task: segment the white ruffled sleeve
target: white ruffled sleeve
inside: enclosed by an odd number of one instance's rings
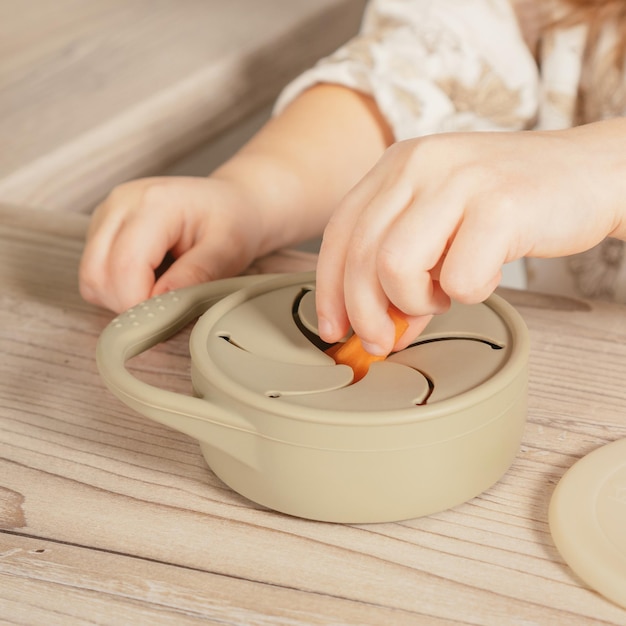
[[[359,35],[297,78],[284,89],[275,106],[276,113],[302,92],[317,83],[341,84],[372,96],[392,129],[397,140],[439,132],[471,130],[516,130],[533,127],[537,116],[539,83],[537,66],[521,34],[513,8],[508,0],[372,0],[368,6]]]

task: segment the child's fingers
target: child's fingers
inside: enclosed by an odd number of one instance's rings
[[[440,281],[447,294],[457,301],[472,304],[484,301],[494,290],[500,282],[503,264],[517,256],[511,255],[508,231],[511,226],[501,226],[495,221],[485,221],[485,214],[479,212],[466,215],[450,246],[441,270]]]
[[[189,286],[213,280],[217,274],[212,274],[210,262],[205,259],[205,255],[196,247],[188,251],[175,260],[169,268],[158,278],[151,291],[150,295],[155,296]]]
[[[383,179],[375,169],[358,183],[346,196],[335,211],[325,229],[317,265],[316,307],[320,334],[325,341],[332,342],[337,341],[345,335],[351,325],[346,311],[344,290],[345,282],[345,266],[348,249],[353,243],[353,231],[363,206],[367,204],[372,196],[376,194]]]
[[[148,298],[155,283],[155,271],[159,266],[170,247],[166,224],[160,223],[164,230],[153,226],[158,217],[154,215],[149,226],[144,219],[131,219],[118,232],[111,245],[104,269],[106,273],[104,285],[109,290],[107,306],[117,311],[123,311]]]
[[[119,289],[118,268],[121,264],[126,279],[132,281],[135,273],[135,246],[128,247],[119,244],[119,240],[128,227],[128,223],[141,205],[140,197],[147,182],[140,180],[119,186],[112,191],[102,204],[97,207],[92,216],[79,269],[79,283],[81,294],[88,301],[119,312],[134,303],[136,299],[120,298],[118,294]],[[142,232],[139,237],[145,241],[146,233]]]
[[[161,203],[144,204],[136,201],[132,188],[129,193],[109,200],[95,215],[81,263],[81,292],[86,299],[118,312],[125,310],[150,296],[155,280],[154,271],[161,263],[166,253],[180,237],[180,227],[173,212]]]
[[[224,277],[235,275],[244,269],[246,265],[246,257],[237,257],[230,254],[213,245],[211,241],[206,239],[200,241],[180,255],[168,269],[157,280],[150,295],[154,296],[174,290]]]
[[[441,312],[449,306],[449,300],[431,274],[446,246],[447,236],[445,232],[437,237],[429,237],[425,245],[415,245],[423,240],[420,229],[406,223],[408,214],[413,216],[413,222],[421,220],[429,226],[432,219],[415,210],[415,192],[406,176],[394,176],[370,201],[358,216],[346,254],[344,296],[348,315],[354,330],[374,353],[387,354],[395,342],[386,312],[390,302],[407,315],[420,316]]]
[[[393,344],[393,326],[387,314],[389,300],[378,280],[376,268],[376,255],[380,238],[395,218],[411,200],[413,191],[405,169],[398,166],[399,148],[390,148],[374,167],[346,197],[333,215],[326,230],[318,264],[318,290],[317,299],[318,317],[322,323],[321,328],[322,336],[329,341],[338,340],[350,325],[369,348],[381,353],[388,353]],[[334,332],[328,331],[328,324]]]
[[[121,216],[108,216],[107,206],[102,206],[97,209],[92,218],[89,229],[79,268],[79,287],[82,297],[91,303],[110,308],[113,300],[109,282],[109,258],[113,243],[122,224]]]
[[[442,313],[449,307],[450,300],[439,284],[439,272],[446,255],[449,243],[454,236],[462,215],[462,201],[455,192],[447,189],[443,192],[429,193],[423,190],[396,218],[380,241],[376,259],[376,269],[381,284],[390,301],[408,315],[421,316]]]

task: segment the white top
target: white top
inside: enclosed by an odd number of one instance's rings
[[[306,88],[320,82],[340,84],[372,95],[398,140],[439,132],[480,130],[558,129],[626,114],[626,74],[617,69],[610,54],[616,44],[616,33],[611,24],[605,27],[595,51],[584,62],[587,28],[583,25],[542,33],[536,28],[539,2],[526,0],[370,0],[359,35],[293,81],[282,93],[275,108],[279,110]],[[626,302],[626,247],[623,242],[609,239],[590,251],[564,259],[547,260],[526,259],[529,288],[563,294],[610,298]],[[530,47],[540,51],[536,58]],[[583,105],[578,107],[580,91]]]

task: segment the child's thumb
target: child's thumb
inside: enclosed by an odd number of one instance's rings
[[[178,289],[210,281],[220,277],[219,272],[215,272],[215,268],[206,257],[206,255],[200,255],[197,250],[192,249],[182,255],[171,264],[158,279],[155,283],[152,291],[151,296],[157,296]]]

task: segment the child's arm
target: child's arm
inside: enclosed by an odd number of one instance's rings
[[[138,180],[118,186],[96,210],[89,231],[80,269],[80,290],[86,299],[119,312],[150,296],[183,286],[239,273],[257,257],[276,249],[321,234],[331,212],[345,194],[374,164],[393,139],[371,98],[339,86],[319,85],[306,91],[274,118],[242,149],[208,178],[155,178]],[[154,272],[169,250],[178,260],[155,282]]]
[[[394,343],[393,325],[386,312],[391,303],[410,316],[421,316],[446,310],[450,298],[469,303],[483,301],[498,285],[502,264],[525,256],[558,257],[587,250],[609,235],[626,240],[626,119],[620,118],[561,131],[502,133],[464,133],[434,136],[398,143],[391,147],[371,172],[343,200],[326,228],[318,266],[317,304],[322,338],[330,342],[340,339],[350,324],[372,354],[388,354]],[[412,331],[421,325],[421,318],[412,321]],[[409,331],[404,336],[408,342],[415,333]]]
[[[135,181],[117,187],[95,212],[80,270],[80,291],[88,300],[120,311],[142,299],[172,288],[240,272],[257,256],[321,233],[331,212],[350,188],[370,169],[393,139],[464,128],[515,130],[532,124],[537,112],[537,66],[520,34],[514,10],[505,3],[500,6],[486,0],[472,2],[417,0],[396,1],[370,0],[360,35],[296,80],[282,93],[278,106],[296,98],[237,155],[207,179],[158,178]],[[178,260],[155,284],[154,271],[169,249]],[[493,97],[498,106],[475,107]]]

